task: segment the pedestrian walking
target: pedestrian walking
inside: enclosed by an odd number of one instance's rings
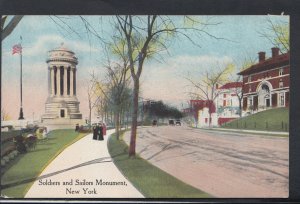
[[[78,132],[79,130],[79,124],[76,124],[75,131]]]
[[[97,125],[93,125],[93,140],[97,140],[97,133],[98,129],[97,131]]]
[[[103,127],[100,122],[98,125],[98,140],[104,140],[103,135]]]

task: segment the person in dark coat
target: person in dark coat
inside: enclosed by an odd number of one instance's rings
[[[79,130],[79,124],[76,124],[75,129],[76,132],[80,131]]]
[[[99,124],[98,127],[98,140],[104,140],[103,135],[103,128],[101,124]]]
[[[97,126],[93,126],[93,139],[96,140],[97,140],[97,136],[98,132],[97,134],[98,129],[97,131]]]

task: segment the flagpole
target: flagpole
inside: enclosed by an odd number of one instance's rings
[[[23,114],[22,99],[22,49],[21,47],[20,58],[20,109],[19,120],[23,120],[24,119]],[[21,42],[22,44],[22,38],[20,35],[20,44],[22,48]]]

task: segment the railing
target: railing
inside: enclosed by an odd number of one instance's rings
[[[239,121],[230,121],[232,122],[225,123],[221,126],[224,128],[240,129],[253,130],[275,131],[283,131],[288,132],[289,130],[289,123],[287,122],[282,121],[280,122],[274,122],[268,121],[257,123],[259,122]]]

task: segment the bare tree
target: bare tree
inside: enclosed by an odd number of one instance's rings
[[[89,127],[91,127],[92,115],[92,111],[95,107],[99,107],[99,104],[101,104],[101,100],[103,100],[103,95],[101,94],[99,86],[100,86],[98,82],[97,84],[95,80],[89,80],[87,83],[86,87],[86,91],[88,100],[89,112]],[[91,74],[91,78],[94,79],[96,78],[94,72]]]
[[[211,37],[218,40],[223,38],[216,37],[207,31],[207,27],[213,25],[217,25],[220,23],[210,23],[211,18],[209,16],[207,20],[199,20],[195,17],[184,16],[182,26],[178,24],[178,19],[174,20],[175,17],[151,15],[145,16],[136,16],[128,15],[124,16],[116,16],[111,24],[114,30],[113,37],[119,42],[125,41],[125,51],[133,83],[133,103],[132,114],[131,135],[129,151],[130,157],[135,155],[137,123],[139,90],[140,86],[139,80],[143,70],[145,59],[154,58],[160,51],[168,51],[168,47],[174,38],[179,36],[183,36],[188,39],[191,43],[200,47],[193,39],[192,34],[199,39],[203,39],[203,35]],[[99,39],[102,43],[107,44],[108,42],[102,38],[102,37],[98,32],[83,16],[79,16],[84,26],[89,39],[93,36]],[[66,28],[65,20],[60,18],[60,22],[56,21],[59,27]],[[67,30],[74,33],[74,28],[67,23]]]
[[[280,52],[283,53],[288,52],[290,49],[290,41],[289,26],[289,22],[288,20],[276,19],[275,20],[270,18],[270,16],[269,16],[266,18],[267,22],[267,27],[261,31],[258,32],[261,36],[267,39],[271,42],[273,46],[280,48]]]
[[[170,17],[166,16],[149,15],[147,16],[134,16],[128,15],[126,16],[116,16],[116,22],[114,26],[118,32],[118,38],[125,39],[126,45],[126,51],[129,61],[129,66],[133,83],[133,108],[129,152],[129,156],[135,156],[138,110],[138,104],[140,84],[140,79],[144,66],[145,60],[156,55],[163,50],[168,50],[169,43],[176,37],[180,35],[190,40],[193,44],[197,45],[187,32],[194,32],[200,39],[203,34],[207,35],[216,39],[223,39],[212,35],[206,31],[206,26],[213,25],[203,21],[198,21],[190,17],[184,17],[187,23],[186,23],[181,26]]]
[[[125,55],[121,55],[125,57],[119,62],[112,62],[110,59],[109,54],[107,54],[107,64],[105,65],[107,73],[106,78],[107,79],[103,84],[106,86],[98,86],[99,90],[101,91],[109,105],[109,109],[113,112],[114,116],[114,121],[116,132],[117,138],[119,139],[120,132],[121,126],[120,128],[121,114],[124,110],[125,105],[124,104],[128,102],[128,92],[127,90],[130,84],[130,76],[128,73],[129,69],[127,60]],[[117,52],[120,57],[123,50],[122,45],[114,43],[110,47],[111,51],[115,53]],[[93,80],[96,84],[100,84],[99,80],[94,77],[93,76]]]
[[[218,97],[217,85],[226,83],[230,74],[233,70],[231,65],[227,64],[226,66],[222,67],[218,65],[212,69],[206,70],[201,74],[200,79],[202,80],[196,80],[191,76],[184,77],[191,85],[195,90],[193,94],[195,96],[197,96],[202,99],[207,101],[208,105],[209,113],[209,125],[211,128],[212,116],[211,118],[212,113],[212,109],[214,104],[215,99]]]
[[[255,59],[250,56],[252,55],[247,54],[246,55],[241,62],[233,62],[235,63],[228,65],[231,66],[236,71],[231,73],[230,76],[230,80],[234,82],[243,82],[243,79],[241,75],[237,74],[237,72],[240,72],[250,67],[255,64]],[[243,91],[243,87],[239,88],[241,87],[234,86],[233,91],[236,95],[238,99],[239,103],[239,114],[241,118],[242,116],[242,109]]]
[[[5,110],[2,106],[1,111],[1,121],[9,120],[10,118],[10,117],[7,111],[5,111]]]
[[[19,23],[24,16],[22,15],[17,15],[13,16],[9,22],[8,22],[6,26],[4,26],[7,21],[8,21],[8,17],[7,15],[3,15],[1,19],[1,33],[2,33],[1,37],[1,41],[2,41],[8,36],[9,36]]]

